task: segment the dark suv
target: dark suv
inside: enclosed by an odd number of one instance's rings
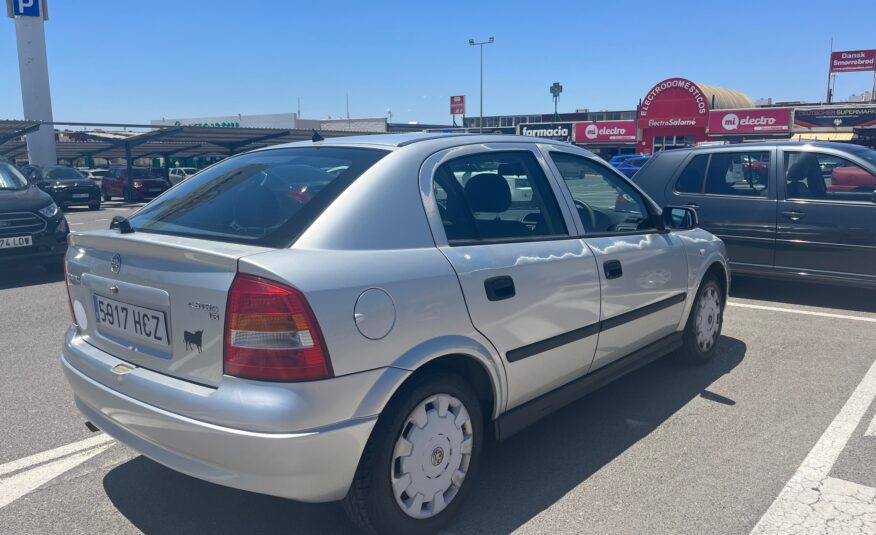
[[[158,196],[170,187],[170,183],[163,178],[155,177],[152,171],[146,167],[132,167],[129,176],[127,167],[111,167],[102,180],[101,189],[104,201],[108,201],[115,197],[122,197],[127,202],[135,202]]]
[[[31,183],[9,162],[0,157],[0,275],[4,268],[43,265],[52,272],[60,272],[63,268],[63,257],[67,249],[68,225],[58,206],[49,195]]]
[[[22,171],[37,187],[50,195],[57,205],[63,208],[76,205],[88,206],[92,210],[98,210],[101,204],[100,195],[100,188],[91,180],[74,168],[60,165],[42,167],[30,165],[22,167]]]
[[[671,150],[658,153],[635,175],[634,181],[662,206],[685,205],[697,209],[701,226],[724,240],[728,249],[731,268],[736,272],[767,276],[795,277],[800,279],[876,287],[876,151],[853,144],[769,142]]]

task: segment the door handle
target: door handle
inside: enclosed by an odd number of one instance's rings
[[[622,265],[619,260],[610,260],[603,263],[606,279],[613,279],[620,278],[623,274]]]
[[[487,297],[489,301],[498,301],[513,298],[516,294],[516,290],[513,279],[509,276],[498,276],[489,278],[484,281],[484,285]]]
[[[806,215],[805,212],[795,211],[785,211],[780,214],[793,221],[798,221]]]

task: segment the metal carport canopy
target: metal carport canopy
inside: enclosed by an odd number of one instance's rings
[[[314,130],[305,129],[232,128],[187,126],[178,127],[168,127],[171,131],[161,136],[162,141],[172,142],[207,143],[216,146],[221,147],[226,155],[262,147],[278,144],[298,141],[311,140]],[[320,130],[319,134],[324,138],[369,134],[374,132],[340,131],[325,131]]]
[[[0,145],[12,140],[16,140],[21,137],[29,133],[36,131],[40,127],[41,123],[38,121],[14,120],[0,120]]]

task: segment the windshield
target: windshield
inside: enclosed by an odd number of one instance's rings
[[[23,189],[28,187],[28,182],[24,176],[13,166],[6,162],[0,161],[0,190],[17,189]]]
[[[75,180],[81,180],[85,177],[80,172],[72,168],[60,166],[54,166],[46,169],[45,176],[48,180],[62,181]]]
[[[387,153],[377,150],[335,147],[264,150],[227,159],[182,182],[129,219],[134,230],[285,248],[291,244],[346,187]]]

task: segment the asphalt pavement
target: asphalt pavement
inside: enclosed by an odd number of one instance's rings
[[[822,472],[817,488],[853,488],[866,503],[869,488],[876,497],[876,407],[870,394],[876,395],[876,292],[735,278],[717,358],[703,367],[687,368],[663,358],[552,415],[507,441],[486,447],[480,479],[461,514],[446,531],[455,534],[616,533],[735,534],[792,532],[804,522],[818,522],[808,504],[800,514],[799,482],[815,476],[806,467],[816,464]],[[336,504],[307,505],[221,487],[178,474],[83,426],[58,362],[59,347],[70,316],[61,276],[25,269],[0,274],[0,527],[0,534],[140,533],[155,534],[194,533],[346,533],[354,531]],[[100,212],[68,211],[67,216],[73,231],[107,227],[112,216],[130,214],[132,206],[108,202]],[[825,515],[856,515],[840,508]],[[812,462],[828,455],[830,464]],[[865,517],[860,532],[869,532]]]

